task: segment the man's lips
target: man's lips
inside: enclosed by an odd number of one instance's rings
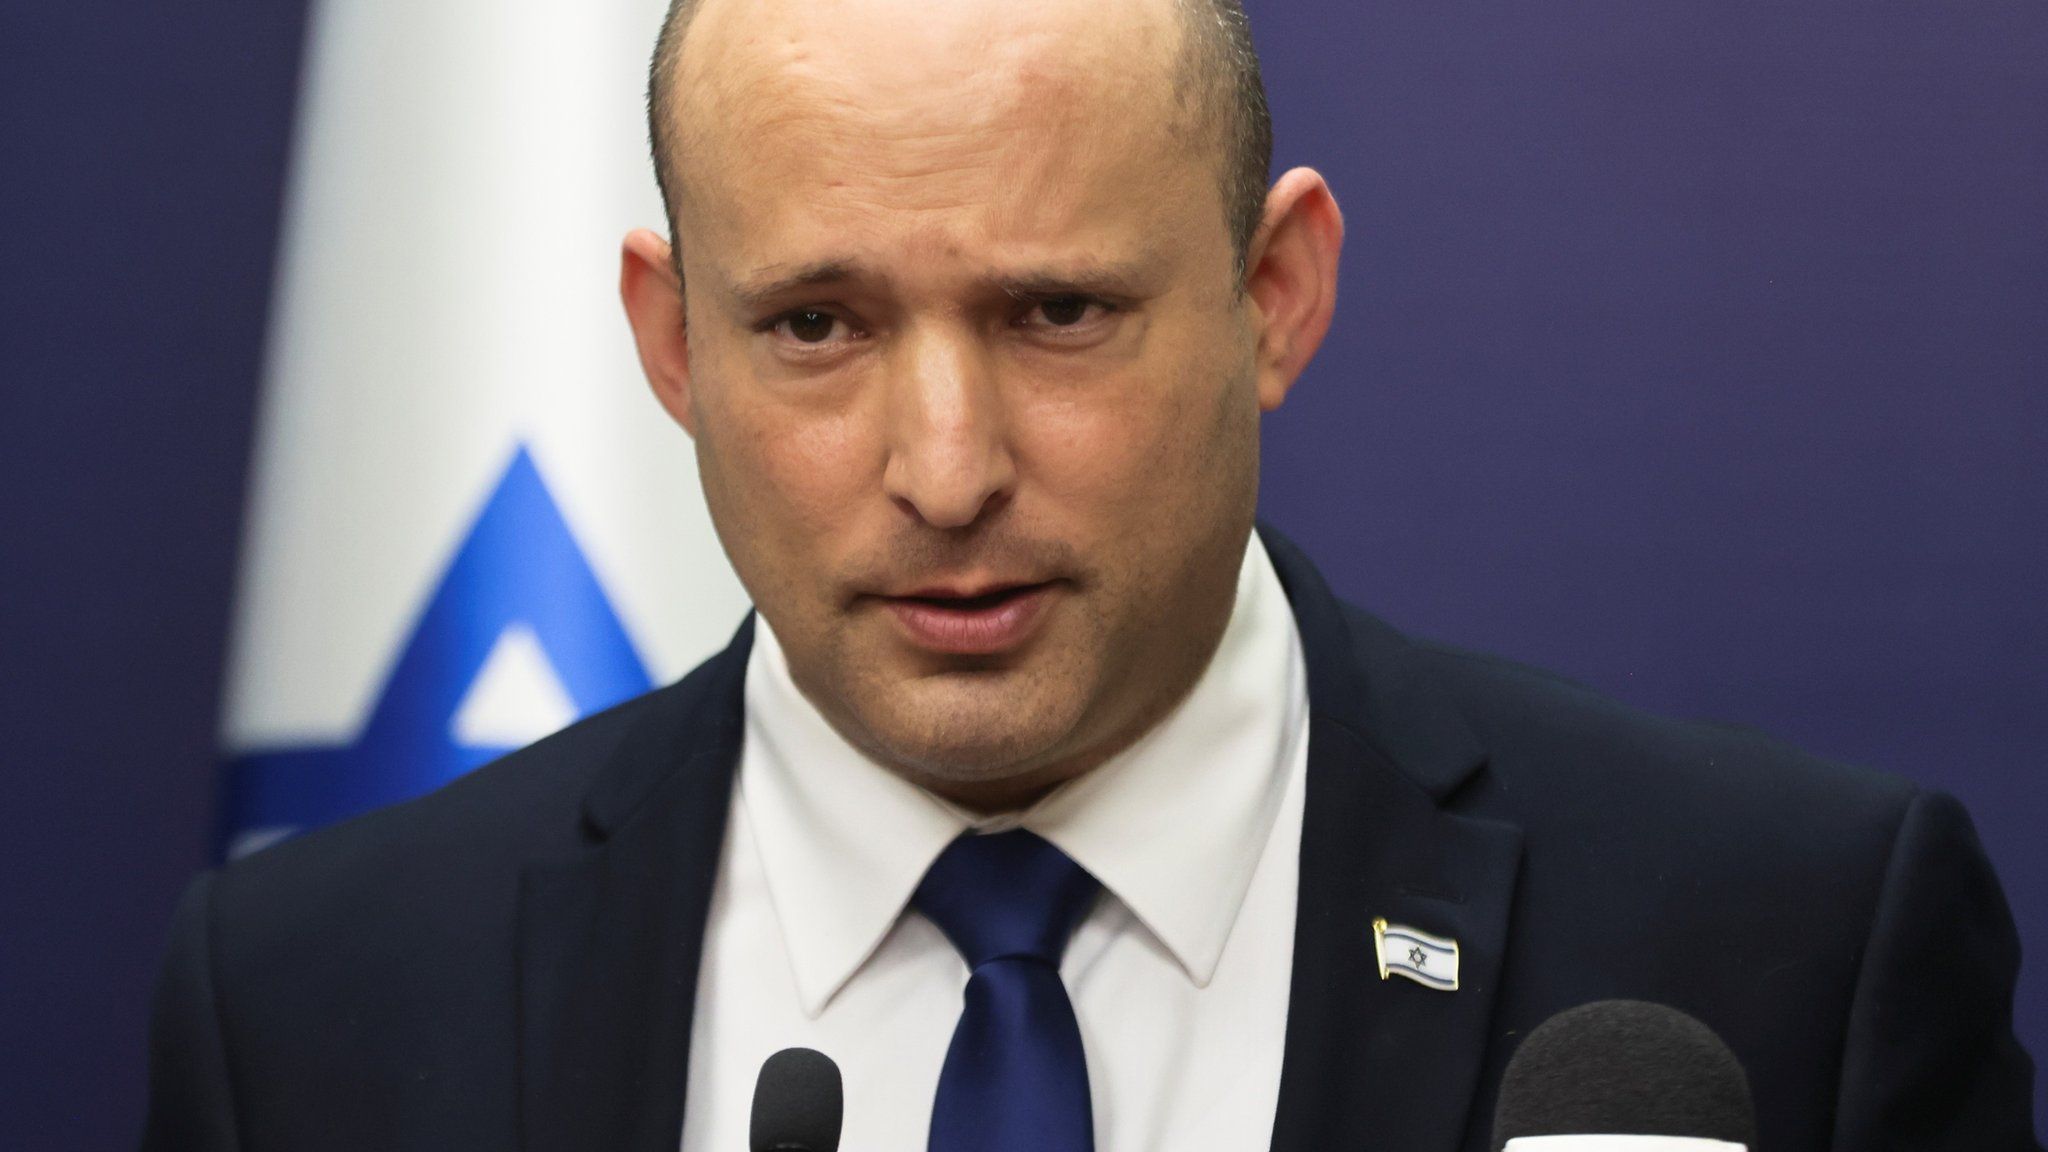
[[[1055,586],[1053,582],[958,588],[919,588],[915,593],[879,598],[906,637],[913,645],[931,652],[961,655],[995,655],[1020,647],[1035,631],[1045,615]]]

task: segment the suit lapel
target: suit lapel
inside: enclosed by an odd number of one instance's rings
[[[573,858],[529,864],[521,878],[519,938],[520,1125],[525,1152],[674,1152],[680,1137],[697,972],[742,732],[742,685],[751,639],[750,621],[727,649],[670,691],[676,699],[657,703],[600,772],[584,803],[584,819],[593,844]]]
[[[1365,1144],[1410,1152],[1453,1152],[1471,1127],[1474,1090],[1484,1056],[1521,848],[1518,828],[1459,815],[1445,803],[1484,762],[1484,747],[1442,693],[1434,689],[1403,638],[1362,615],[1347,617],[1307,560],[1270,529],[1262,533],[1295,609],[1309,673],[1311,720],[1293,977],[1273,1147],[1276,1152],[1307,1152]],[[1379,974],[1371,925],[1377,917],[1459,941],[1460,987],[1452,993]]]

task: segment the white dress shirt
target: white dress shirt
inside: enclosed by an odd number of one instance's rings
[[[708,918],[694,1015],[682,1152],[741,1152],[746,1148],[754,1082],[764,1058],[786,1046],[814,1047],[839,1063],[845,1086],[844,1152],[921,1152],[926,1146],[936,1084],[960,1012],[968,968],[945,936],[906,905],[928,866],[960,832],[1025,826],[1057,846],[1101,881],[1105,891],[1070,941],[1060,969],[1084,1039],[1098,1152],[1248,1152],[1270,1146],[1289,997],[1307,738],[1306,673],[1290,605],[1257,535],[1248,546],[1229,623],[1215,656],[1182,705],[1129,749],[1018,813],[979,819],[889,772],[844,740],[794,685],[777,639],[759,618],[745,686],[746,727],[732,811]]]

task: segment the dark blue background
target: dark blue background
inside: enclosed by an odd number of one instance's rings
[[[1658,710],[1752,722],[1827,754],[1894,769],[1965,798],[1999,864],[2032,956],[2048,951],[2048,779],[2040,762],[2048,741],[2048,401],[2048,4],[2009,2],[1270,0],[1253,6],[1286,163],[1316,164],[1335,184],[1352,228],[1339,321],[1326,351],[1269,430],[1265,511],[1320,558],[1342,591],[1412,630],[1541,662]],[[221,660],[302,15],[298,4],[73,0],[0,6],[0,764],[0,1113],[10,1146],[74,1150],[130,1144],[140,1113],[145,998],[172,898],[208,854]],[[2048,1050],[2048,982],[2031,968],[2022,983],[2021,1026],[2035,1051]]]

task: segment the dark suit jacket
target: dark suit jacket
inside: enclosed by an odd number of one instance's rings
[[[2031,1149],[2031,1065],[2009,1026],[2018,950],[2010,915],[1966,815],[1955,801],[1895,778],[1823,763],[1749,732],[1651,718],[1528,667],[1416,643],[1334,598],[1308,561],[1272,532],[1264,532],[1304,640],[1312,713],[1295,956],[1274,1150],[1448,1152],[1485,1146],[1498,1080],[1520,1037],[1555,1011],[1618,996],[1669,1003],[1702,1019],[1727,1041],[1751,1074],[1762,1150]],[[147,1149],[674,1152],[679,1138],[700,946],[742,732],[742,685],[752,629],[744,626],[730,647],[675,684],[576,725],[423,799],[286,843],[197,880],[181,904],[155,1010]],[[1450,994],[1378,976],[1370,925],[1377,915],[1461,941],[1463,988]]]

